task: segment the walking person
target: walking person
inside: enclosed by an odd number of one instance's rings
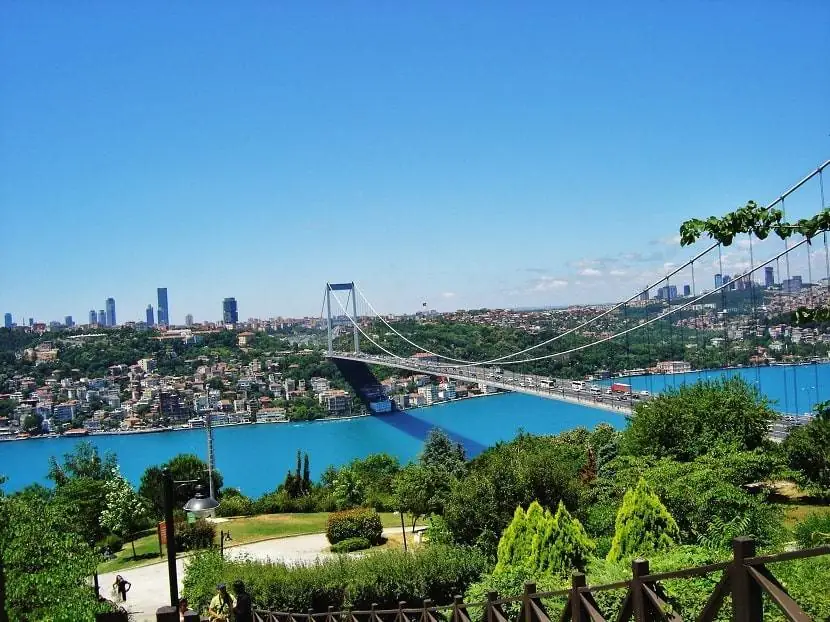
[[[235,605],[234,598],[227,592],[225,583],[221,583],[217,585],[217,593],[211,600],[208,611],[208,617],[211,622],[232,622],[233,618],[233,609]]]
[[[247,592],[244,583],[240,580],[233,582],[233,588],[236,598],[236,602],[233,609],[234,615],[234,622],[253,622],[253,614],[251,597]]]
[[[125,579],[120,575],[116,575],[115,581],[113,585],[113,589],[117,594],[120,598],[122,602],[126,602],[126,596],[131,587],[131,583]]]

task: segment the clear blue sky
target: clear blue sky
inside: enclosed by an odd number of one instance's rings
[[[437,309],[608,301],[629,293],[650,272],[687,254],[671,240],[682,219],[729,211],[749,199],[767,202],[830,155],[830,2],[798,1],[525,3],[209,2],[5,2],[0,10],[0,310],[48,321],[71,313],[78,322],[115,296],[120,321],[141,319],[158,286],[168,286],[172,320],[220,318],[222,298],[236,296],[241,317],[318,314],[325,281],[356,280],[383,312],[415,311],[424,300]]]

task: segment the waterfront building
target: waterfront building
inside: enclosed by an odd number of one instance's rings
[[[350,396],[345,390],[327,390],[319,394],[318,399],[319,403],[327,411],[330,416],[344,416],[349,414],[351,402]]]
[[[231,297],[223,299],[223,323],[226,324],[234,325],[238,323],[238,317],[237,302],[235,298]]]
[[[329,389],[330,385],[328,378],[318,377],[311,377],[311,384],[312,390],[316,393],[320,393]]]
[[[107,326],[116,326],[116,315],[115,302],[114,298],[110,297],[105,301]]]
[[[8,312],[4,314],[4,327],[9,329],[12,328],[13,323],[13,319],[12,314]]]
[[[185,317],[185,325],[190,328],[193,324],[193,315],[188,313]]]
[[[439,401],[438,390],[437,386],[433,384],[429,384],[418,388],[418,393],[424,399],[425,405],[429,406]]]
[[[669,374],[686,373],[691,371],[691,364],[685,361],[660,361],[656,366],[658,373],[665,373]]]
[[[97,324],[97,316],[96,311],[93,309],[89,311],[89,325],[93,325]]]
[[[157,319],[159,325],[168,326],[169,322],[168,293],[166,286],[163,288],[157,288]]]
[[[154,311],[152,305],[148,303],[146,310],[146,323],[148,326],[152,326],[155,324],[154,317]]]
[[[774,268],[771,266],[766,266],[765,269],[765,287],[768,288],[774,287],[775,283]]]
[[[107,324],[107,319],[105,310],[102,309],[98,311],[97,318],[97,322],[99,326],[106,326]]]
[[[383,413],[388,413],[392,411],[392,402],[389,398],[381,400],[374,401],[369,404],[369,407],[372,413],[378,414]]]
[[[286,421],[286,412],[284,408],[263,408],[256,413],[256,423],[277,423]]]

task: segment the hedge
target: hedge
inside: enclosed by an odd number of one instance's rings
[[[354,551],[369,549],[372,546],[368,539],[361,537],[354,537],[352,538],[348,538],[336,543],[331,546],[331,552],[336,553],[346,553]]]
[[[215,586],[221,582],[231,585],[237,579],[243,580],[256,606],[273,611],[306,611],[310,608],[323,613],[330,604],[337,609],[346,608],[368,609],[376,602],[380,608],[396,608],[399,600],[420,604],[426,597],[440,603],[450,603],[455,594],[460,594],[487,569],[487,561],[480,552],[472,548],[430,545],[409,553],[398,550],[377,551],[358,557],[341,556],[320,560],[307,566],[234,559],[224,561],[216,550],[195,553],[186,567],[183,592],[192,605],[204,610],[215,593]]]
[[[381,544],[382,536],[382,523],[379,515],[376,510],[367,508],[359,508],[332,513],[328,518],[326,535],[330,543],[334,544],[350,538],[365,538],[373,545]]]
[[[192,523],[188,523],[182,522],[175,526],[175,542],[177,551],[189,551],[207,548],[213,545],[216,535],[216,530],[213,524],[203,519],[199,519]]]

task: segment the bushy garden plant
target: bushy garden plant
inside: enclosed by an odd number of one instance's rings
[[[364,538],[374,545],[381,543],[383,526],[380,517],[376,510],[368,508],[357,508],[333,513],[328,517],[326,535],[330,543],[334,544],[350,538]]]
[[[340,541],[332,545],[330,550],[334,553],[346,553],[355,551],[368,549],[372,546],[371,542],[367,539],[363,537],[352,537]]]

